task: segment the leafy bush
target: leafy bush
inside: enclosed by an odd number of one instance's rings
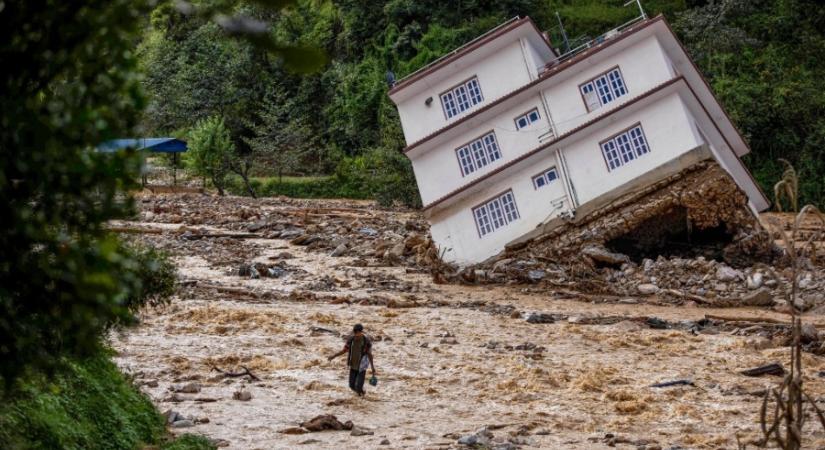
[[[149,398],[142,394],[127,381],[110,359],[110,354],[105,353],[86,359],[64,361],[65,370],[50,378],[32,373],[13,395],[5,399],[0,412],[0,441],[6,449],[132,449],[166,440],[164,419],[154,408]],[[188,437],[177,441],[170,442],[163,447],[179,450],[190,449],[196,450],[213,448],[204,438]]]
[[[131,244],[126,246],[127,252],[131,254],[134,263],[132,267],[133,272],[139,281],[139,288],[126,298],[126,306],[131,312],[135,312],[145,305],[154,306],[168,302],[169,298],[174,292],[177,276],[177,268],[166,253],[145,245]]]
[[[326,177],[308,177],[304,178],[286,177],[282,179],[277,177],[253,179],[251,183],[254,190],[261,196],[284,196],[296,198],[332,198],[373,199],[383,206],[398,204],[410,207],[420,207],[421,203],[410,162],[406,157],[397,152],[382,148],[376,148],[365,151],[362,156],[344,158],[338,166],[334,175]],[[237,178],[229,183],[229,191],[236,195],[245,195],[246,191],[241,180]]]

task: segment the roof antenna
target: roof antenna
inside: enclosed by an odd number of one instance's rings
[[[562,53],[566,53],[570,51],[570,45],[561,19],[558,11],[556,11],[555,14],[557,18],[562,36],[564,42],[565,48],[564,52]]]
[[[641,17],[645,20],[648,18],[641,4],[641,0],[628,0],[624,5],[624,6],[628,6],[634,3],[637,5],[641,15],[639,16]]]

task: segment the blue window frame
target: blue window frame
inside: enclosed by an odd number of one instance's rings
[[[638,124],[608,139],[600,144],[601,149],[608,171],[612,171],[650,152],[649,146],[646,140],[644,133],[640,124]]]
[[[484,135],[457,149],[456,152],[462,176],[465,176],[500,159],[502,155],[494,132],[492,131]]]
[[[553,181],[559,178],[555,166],[550,168],[537,175],[532,177],[532,181],[535,189],[538,189],[545,186],[549,185]]]
[[[453,88],[440,95],[444,112],[447,119],[451,118],[482,102],[483,98],[480,86],[478,79],[475,77]]]
[[[540,120],[540,116],[536,107],[534,109],[526,113],[519,116],[515,119],[516,129],[521,129],[539,121]]]
[[[472,211],[480,238],[520,218],[519,214],[512,191],[508,191],[486,201],[472,210]]]
[[[588,81],[580,86],[580,91],[588,112],[592,111],[601,107],[628,93],[626,86],[621,73],[620,69],[616,67]]]

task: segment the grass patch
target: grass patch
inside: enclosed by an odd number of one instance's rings
[[[42,375],[30,375],[2,400],[4,404],[0,411],[0,442],[5,449],[132,449],[159,444],[161,448],[181,450],[213,448],[205,438],[193,436],[170,441],[166,437],[164,421],[147,397],[129,383],[105,353],[88,359],[66,362],[65,369],[50,377]]]

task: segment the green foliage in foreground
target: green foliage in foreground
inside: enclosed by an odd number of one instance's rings
[[[144,445],[161,443],[162,449],[197,450],[213,448],[205,438],[191,436],[166,443],[164,419],[154,408],[150,400],[127,381],[105,353],[88,359],[65,361],[66,370],[49,379],[41,375],[35,375],[20,382],[19,389],[6,399],[0,409],[0,438],[3,448],[12,450],[23,449],[110,449],[115,450],[140,448]]]

